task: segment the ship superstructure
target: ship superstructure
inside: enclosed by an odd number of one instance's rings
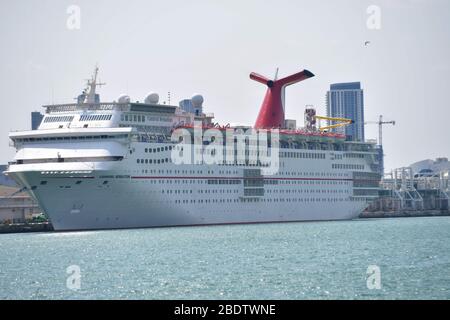
[[[45,106],[45,115],[38,130],[9,133],[17,152],[6,173],[13,178],[36,199],[56,230],[73,230],[240,223],[352,219],[358,216],[378,194],[380,177],[377,173],[379,164],[378,153],[373,144],[346,141],[345,136],[316,129],[310,118],[306,128],[300,129],[284,118],[284,99],[279,103],[279,95],[283,95],[285,86],[299,79],[303,80],[314,75],[307,71],[279,80],[271,81],[252,73],[252,78],[267,84],[269,91],[278,86],[276,94],[267,93],[255,128],[243,127],[221,126],[213,122],[215,116],[203,112],[203,96],[195,95],[189,100],[190,108],[159,103],[159,96],[154,93],[148,94],[143,103],[132,102],[128,96],[122,94],[116,102],[102,104],[96,91],[97,81],[97,69],[87,88],[78,98],[77,103]],[[248,129],[262,131],[267,135],[267,140],[255,146],[245,136],[239,149],[239,136]],[[218,145],[218,133],[223,134],[223,149],[211,148]],[[274,164],[277,170],[268,172],[268,167]],[[274,105],[281,114],[271,113]],[[205,135],[209,130],[214,133],[214,137]],[[262,153],[261,144],[268,148]],[[206,156],[216,158],[212,163]],[[196,137],[199,131],[204,135]]]

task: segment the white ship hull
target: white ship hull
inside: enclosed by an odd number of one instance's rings
[[[44,163],[11,165],[8,174],[26,188],[38,202],[40,206],[50,219],[55,230],[84,230],[199,225],[301,221],[343,220],[356,218],[369,205],[366,198],[353,198],[353,183],[351,172],[331,170],[331,163],[328,159],[329,155],[324,160],[302,159],[285,159],[281,162],[285,168],[297,169],[295,176],[289,171],[283,171],[273,176],[265,176],[265,180],[278,182],[264,186],[265,196],[253,197],[244,196],[243,175],[244,167],[222,166],[161,164],[156,166],[145,165],[139,166],[135,160],[148,155],[143,152],[146,146],[160,146],[165,144],[136,143],[133,148],[136,153],[126,156],[122,161],[104,162]],[[240,184],[207,184],[210,180],[237,181]],[[104,144],[104,154],[114,149],[109,144]],[[167,158],[170,152],[166,151],[153,156]],[[77,147],[78,153],[82,145]],[[87,142],[85,148],[90,148]]]
[[[292,202],[276,202],[266,203],[261,201],[244,203],[240,201],[227,203],[225,199],[217,199],[219,203],[197,204],[184,203],[174,204],[174,198],[160,196],[159,184],[149,185],[144,181],[128,180],[124,182],[109,183],[106,187],[96,179],[86,179],[81,185],[76,185],[76,179],[70,178],[59,178],[53,180],[46,185],[32,192],[41,207],[50,218],[55,230],[78,230],[174,226],[220,224],[275,222],[331,220],[343,220],[356,218],[368,204],[364,202],[346,200],[328,204],[321,202],[298,201]],[[27,173],[19,175],[21,180],[33,185],[42,180],[40,173]]]

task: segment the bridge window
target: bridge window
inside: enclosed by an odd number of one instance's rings
[[[108,115],[81,115],[79,121],[105,121],[113,119],[111,114]]]
[[[54,116],[50,117],[47,117],[44,119],[44,123],[63,122],[71,122],[73,120],[74,116]]]

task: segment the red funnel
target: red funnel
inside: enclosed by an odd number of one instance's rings
[[[253,72],[249,75],[251,79],[267,85],[268,88],[262,104],[254,127],[257,129],[283,128],[285,118],[284,97],[285,88],[290,85],[305,80],[314,76],[309,70],[304,70],[300,72],[278,80],[270,80],[263,76]]]

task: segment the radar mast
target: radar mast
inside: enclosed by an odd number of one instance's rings
[[[99,68],[98,65],[95,68],[92,78],[87,80],[87,85],[86,92],[87,92],[84,103],[96,103],[100,101],[96,101],[96,87],[99,86],[105,85],[107,83],[103,83],[97,82],[97,77]]]

